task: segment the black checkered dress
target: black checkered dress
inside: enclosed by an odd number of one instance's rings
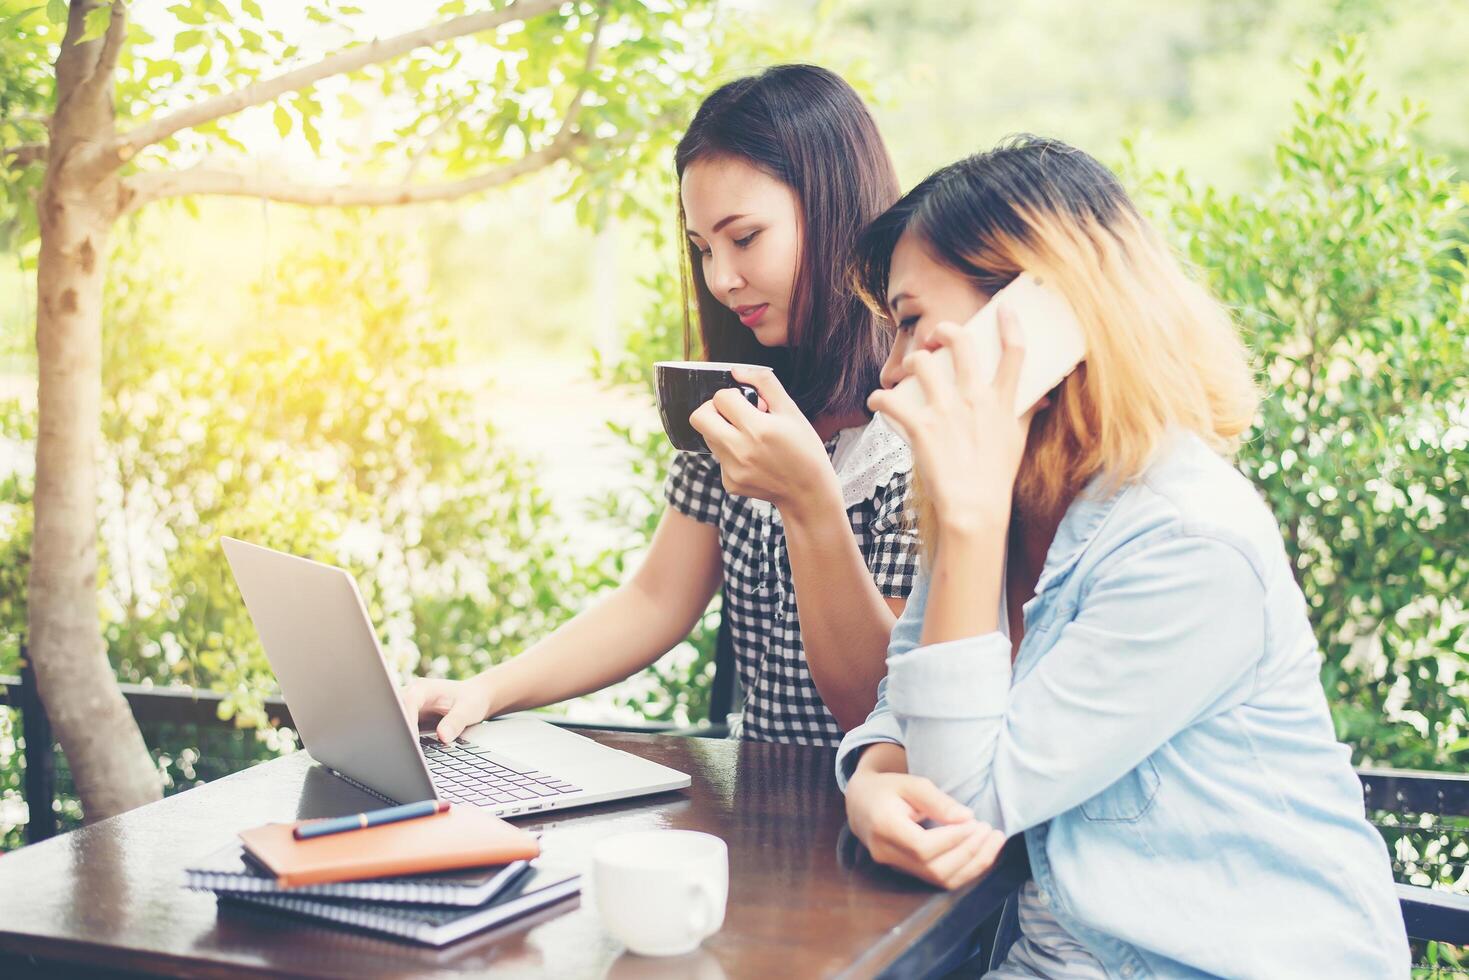
[[[681,453],[674,460],[664,489],[669,504],[682,513],[719,529],[724,577],[724,615],[728,618],[744,700],[739,735],[751,740],[837,746],[844,732],[823,703],[809,674],[797,617],[796,598],[783,526],[776,509],[754,499],[725,492],[717,460],[708,455]],[[918,561],[916,536],[908,507],[909,473],[897,473],[871,497],[847,509],[854,536],[881,595],[906,599],[914,584]],[[835,437],[825,445],[830,457],[838,442]]]

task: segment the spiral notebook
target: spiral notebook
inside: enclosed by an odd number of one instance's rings
[[[572,897],[580,891],[580,875],[532,866],[524,870],[500,895],[485,906],[471,908],[300,896],[294,892],[286,894],[217,893],[221,903],[268,909],[376,932],[438,947]]]
[[[185,871],[185,886],[192,889],[235,894],[281,894],[456,906],[479,906],[488,902],[515,879],[529,864],[523,859],[495,866],[288,887],[281,885],[274,874],[258,862],[240,844],[231,844]]]

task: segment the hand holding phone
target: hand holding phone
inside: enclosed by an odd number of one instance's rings
[[[1071,373],[1086,356],[1085,338],[1080,323],[1064,297],[1040,278],[1029,273],[1024,273],[1000,291],[964,325],[964,329],[974,331],[979,341],[980,357],[977,376],[986,383],[993,380],[1000,359],[999,313],[1002,308],[1009,309],[1018,325],[1024,345],[1025,353],[1016,390],[1015,417],[1024,416],[1043,397]],[[952,355],[946,347],[935,353],[945,364],[945,370],[952,372]],[[922,394],[916,379],[907,378],[898,385],[899,391],[909,386],[920,399]]]

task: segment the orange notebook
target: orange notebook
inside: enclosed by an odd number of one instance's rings
[[[501,864],[533,858],[539,854],[538,840],[529,833],[483,811],[469,807],[453,806],[444,813],[299,841],[291,835],[296,823],[269,824],[240,832],[240,838],[249,854],[276,875],[279,885],[287,887],[413,874]]]

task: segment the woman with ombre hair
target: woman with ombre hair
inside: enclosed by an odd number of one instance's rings
[[[1024,834],[1033,876],[1017,896],[1019,936],[992,976],[1406,976],[1410,958],[1384,843],[1365,818],[1361,787],[1335,734],[1319,676],[1320,657],[1275,519],[1227,457],[1252,418],[1257,400],[1247,355],[1228,316],[1183,270],[1108,170],[1084,153],[1057,141],[1024,137],[937,171],[868,227],[857,248],[856,277],[869,302],[896,326],[896,341],[870,405],[903,429],[913,447],[924,551],[923,569],[889,646],[888,673],[872,716],[844,738],[836,763],[851,826],[876,859],[951,889],[983,875],[1007,838]],[[1017,420],[1014,392],[1024,357],[1047,355],[1044,324],[1024,322],[1001,300],[999,370],[985,382],[975,331],[959,327],[1023,271],[1042,279],[1072,306],[1087,344],[1083,364]]]

